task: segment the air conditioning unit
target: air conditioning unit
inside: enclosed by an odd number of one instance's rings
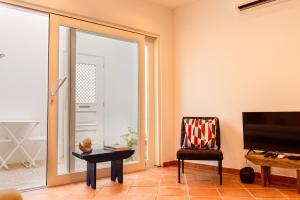
[[[259,6],[273,2],[278,1],[276,0],[253,0],[255,1],[246,2],[248,3],[243,3],[237,6],[240,11],[248,10],[249,9]]]

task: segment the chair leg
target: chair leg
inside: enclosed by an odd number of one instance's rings
[[[182,160],[182,173],[184,173],[184,160]]]
[[[220,185],[222,185],[222,160],[219,160],[218,163],[218,170],[220,178]]]
[[[180,183],[180,159],[178,159],[178,183]]]

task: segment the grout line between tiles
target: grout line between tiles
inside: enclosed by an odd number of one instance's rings
[[[217,192],[222,200],[224,200],[224,198],[221,194],[218,187],[217,189],[216,187]]]
[[[156,198],[155,199],[157,200],[159,196],[161,183],[162,179],[162,174],[160,174],[160,179],[158,184],[158,188]]]
[[[273,188],[276,190],[283,196],[285,197],[283,198],[290,199],[288,196],[281,192],[278,188]]]
[[[189,191],[189,188],[186,176],[187,175],[183,174],[185,181],[186,188],[188,196],[188,200],[192,199],[190,197]]]
[[[249,188],[247,188],[243,185],[244,189],[251,195],[249,196],[253,197],[254,199],[258,199],[247,189]]]

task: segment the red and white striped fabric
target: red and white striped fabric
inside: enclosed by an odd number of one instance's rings
[[[215,143],[216,120],[218,119],[208,120],[198,119],[195,119],[191,120],[187,120],[185,124],[185,128],[186,134],[183,144],[183,148],[199,147],[200,148],[215,148],[216,144]]]

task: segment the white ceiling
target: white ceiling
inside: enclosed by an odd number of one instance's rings
[[[184,5],[195,1],[196,0],[146,0],[150,2],[151,2],[167,7],[171,9],[175,9],[176,8]]]

